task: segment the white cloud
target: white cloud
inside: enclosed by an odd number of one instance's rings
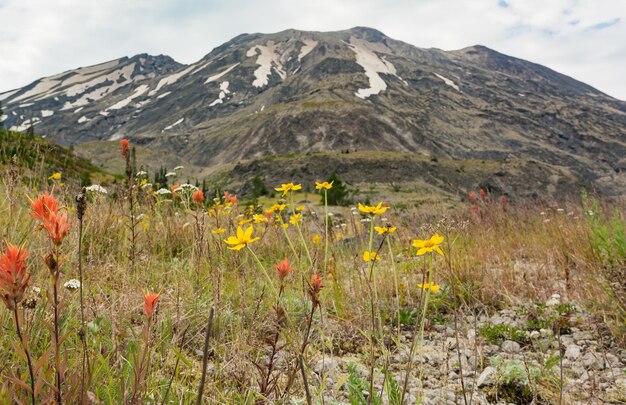
[[[249,32],[275,32],[290,28],[322,31],[346,29],[357,25],[373,27],[394,38],[422,47],[456,49],[476,44],[483,44],[501,52],[542,64],[587,83],[615,97],[626,99],[626,82],[623,78],[623,71],[626,66],[626,2],[622,0],[397,0],[393,2],[378,0],[320,0],[316,2],[289,0],[258,1],[244,0],[106,0],[95,1],[75,0],[0,0],[0,92],[22,86],[40,77],[137,53],[167,54],[184,63],[195,62],[212,49],[240,33]]]

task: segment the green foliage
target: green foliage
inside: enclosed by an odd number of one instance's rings
[[[603,211],[598,200],[590,196],[583,190],[582,197],[584,215],[590,230],[590,243],[594,253],[600,257],[605,264],[614,267],[622,265],[626,262],[626,224],[618,207],[609,218]]]
[[[387,395],[387,403],[390,405],[401,405],[402,390],[397,382],[389,371],[385,371],[385,375],[384,388]]]
[[[382,404],[381,399],[374,390],[371,402],[366,399],[364,392],[369,392],[369,382],[364,379],[358,372],[354,363],[350,363],[348,366],[349,377],[347,382],[348,388],[348,397],[351,405],[364,405],[369,404],[378,405]]]
[[[2,118],[3,114],[3,111],[2,104],[0,101],[0,130],[4,128],[4,119]]]
[[[156,187],[159,188],[167,188],[169,187],[168,182],[168,178],[166,177],[167,171],[166,167],[161,166],[159,170],[155,173],[155,177],[154,182]]]
[[[90,184],[92,177],[106,177],[105,173],[85,159],[79,158],[63,147],[51,143],[39,137],[27,136],[21,133],[0,129],[0,166],[10,164],[15,159],[20,170],[25,178],[38,181],[39,177],[32,175],[36,172],[47,176],[55,172],[61,172],[64,179],[80,179],[81,185]]]
[[[328,183],[333,182],[333,185],[331,189],[327,191],[328,205],[348,205],[352,202],[349,199],[349,192],[341,180],[335,172],[333,172],[327,180]],[[321,201],[322,205],[324,202],[324,190],[321,191],[322,196]]]
[[[252,180],[252,201],[255,206],[257,202],[259,197],[264,196],[269,194],[268,190],[260,176],[257,174]]]
[[[556,333],[566,333],[569,327],[569,318],[578,311],[574,305],[567,303],[562,303],[552,307],[547,306],[544,304],[537,304],[526,313],[527,319],[526,330],[534,330],[549,329]]]
[[[528,339],[525,332],[519,328],[503,324],[498,324],[496,325],[489,323],[479,329],[479,334],[484,337],[487,343],[492,344],[499,344],[506,340],[511,340],[520,343],[527,343]]]
[[[516,359],[503,359],[497,356],[491,358],[490,363],[496,370],[496,374],[497,378],[495,386],[499,401],[503,401],[518,404],[526,404],[538,401],[544,403],[542,399],[542,389],[549,387],[555,389],[558,383],[558,378],[554,368],[559,362],[559,357],[555,355],[547,358],[542,366]]]

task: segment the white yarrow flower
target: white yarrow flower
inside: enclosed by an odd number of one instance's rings
[[[64,287],[69,290],[75,290],[80,288],[81,286],[81,284],[79,280],[75,279],[71,279],[64,283]]]
[[[107,194],[108,193],[106,189],[103,187],[97,184],[96,184],[86,187],[86,191],[90,192],[95,193]]]
[[[177,176],[177,173],[173,172],[169,172],[165,174],[165,177],[173,177]]]
[[[172,193],[169,189],[163,188],[162,188],[157,191],[156,192],[157,195],[171,195]]]

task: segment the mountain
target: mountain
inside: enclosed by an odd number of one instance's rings
[[[478,46],[452,51],[419,48],[390,38],[371,28],[358,27],[340,32],[309,32],[289,30],[273,34],[243,34],[216,48],[196,63],[182,66],[166,56],[139,55],[42,79],[24,88],[1,94],[8,125],[23,131],[32,120],[38,131],[61,145],[74,145],[89,141],[116,140],[126,135],[145,149],[175,154],[196,167],[214,167],[274,155],[299,155],[320,152],[335,153],[381,151],[420,156],[435,160],[504,162],[518,159],[537,162],[547,167],[529,186],[559,191],[575,191],[583,184],[607,195],[623,195],[626,188],[626,104],[587,85],[542,66]],[[490,177],[498,177],[499,188],[507,190],[507,172],[500,169]],[[389,165],[381,166],[383,180]]]

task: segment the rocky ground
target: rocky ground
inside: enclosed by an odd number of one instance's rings
[[[456,320],[459,324],[458,349],[453,319],[449,316],[428,326],[424,338],[424,346],[416,351],[412,376],[409,380],[406,403],[441,404],[465,404],[464,393],[468,404],[490,404],[561,403],[565,404],[626,403],[626,348],[615,341],[604,327],[588,313],[572,304],[560,304],[557,296],[544,305],[502,310],[492,315],[465,316]],[[358,395],[367,400],[370,393],[357,383],[369,380],[369,367],[365,355],[346,354],[339,356],[321,356],[313,361],[312,384],[326,383],[326,404],[355,403],[350,400]],[[402,390],[412,332],[406,329],[401,336],[402,343],[398,349],[391,349],[386,357],[389,371]],[[384,384],[385,375],[378,371],[375,380],[376,391],[384,403],[393,403],[388,396],[393,390]],[[422,374],[423,386],[417,376]],[[385,354],[379,360],[384,363]]]

